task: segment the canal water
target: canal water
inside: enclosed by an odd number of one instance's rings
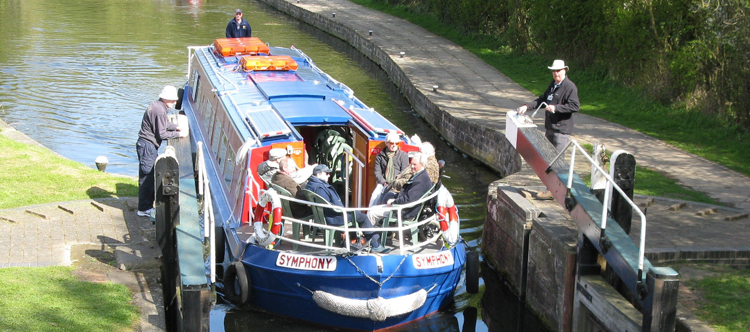
[[[459,209],[462,225],[461,234],[475,250],[479,250],[485,215],[487,185],[499,177],[496,173],[466,157],[441,140],[415,112],[381,69],[346,43],[254,1],[224,0],[4,0],[0,2],[0,118],[45,146],[66,157],[92,167],[97,156],[103,155],[109,159],[108,172],[137,177],[136,139],[144,109],[167,83],[180,87],[186,80],[187,45],[205,45],[222,36],[236,8],[242,8],[255,36],[274,46],[296,46],[309,55],[320,68],[352,88],[361,100],[381,113],[410,135],[415,134],[435,145],[438,159],[447,161],[445,184],[451,189]],[[454,303],[450,308],[400,329],[407,331],[540,331],[540,325],[490,269],[484,267],[481,288],[488,291],[475,295],[468,294],[463,287],[457,290]],[[320,328],[244,308],[218,305],[212,312],[211,331],[283,330],[304,331],[326,331]]]

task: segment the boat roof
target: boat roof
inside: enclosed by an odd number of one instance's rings
[[[216,50],[219,40],[213,44],[203,47],[193,47],[196,57],[206,71],[206,75],[232,117],[236,125],[243,123],[249,131],[242,131],[254,136],[245,138],[274,141],[281,140],[300,140],[294,126],[339,125],[355,124],[363,129],[370,139],[384,139],[384,135],[390,132],[404,133],[374,110],[355,97],[352,90],[319,69],[307,55],[292,46],[291,48],[269,47],[267,53],[255,53],[251,55],[236,54],[225,56],[227,49]]]

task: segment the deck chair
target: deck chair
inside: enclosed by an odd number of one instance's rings
[[[313,213],[313,218],[316,224],[327,225],[324,212],[324,208],[319,206],[311,205]],[[307,195],[309,201],[320,204],[326,204],[331,205],[328,201],[316,193],[307,189],[303,189],[304,194]],[[326,246],[333,246],[333,242],[335,238],[336,232],[333,230],[325,229],[324,234],[324,240]],[[352,221],[349,217],[349,227],[358,227],[357,223]],[[312,229],[313,239],[313,243],[317,229]],[[344,211],[342,210],[334,209],[334,211],[341,213]]]
[[[417,223],[420,219],[425,211],[425,207],[435,203],[433,199],[422,202],[422,203],[414,207],[418,208],[418,212],[414,218],[406,220],[402,220],[403,226],[408,226]],[[396,210],[393,210],[383,218],[383,228],[387,228],[392,223],[398,226],[398,215]],[[418,237],[419,227],[413,227],[410,229],[411,235],[411,240],[413,245],[418,245]],[[420,200],[425,198],[434,193],[437,187],[436,185],[433,185],[427,192],[420,197]],[[380,238],[384,245],[387,238],[388,232],[384,230]]]
[[[281,199],[282,213],[285,218],[290,217],[294,218],[291,207],[291,203],[289,200]],[[281,195],[289,197],[295,198],[291,193],[284,188],[270,182],[270,188],[272,188]],[[299,236],[300,224],[293,221],[293,239],[299,240]],[[305,225],[303,228],[303,234],[306,239],[310,235],[310,226]],[[313,220],[313,215],[310,215],[299,218],[295,218],[302,220]],[[297,250],[299,245],[295,243],[293,246],[293,250]]]

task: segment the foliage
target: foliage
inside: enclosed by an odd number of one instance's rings
[[[41,268],[5,268],[0,270],[0,307],[4,309],[0,319],[0,331],[69,331],[73,332],[88,331],[130,331],[139,314],[137,308],[131,304],[131,293],[125,286],[111,283],[91,283],[77,280],[72,273],[73,267],[45,267]]]
[[[606,56],[598,56],[594,64],[577,66],[574,60],[569,75],[578,86],[582,104],[581,112],[623,125],[654,137],[682,149],[750,176],[750,132],[741,126],[733,116],[709,113],[703,110],[708,92],[700,89],[700,82],[693,78],[706,76],[690,60],[692,55],[682,56],[682,65],[670,64],[664,68],[689,78],[679,82],[692,81],[683,86],[673,83],[659,83],[657,68],[634,70],[651,82],[648,89],[625,85],[626,77],[631,83],[637,81],[632,74],[625,74],[626,66],[609,69],[601,63],[602,59],[643,56],[640,49],[634,47],[628,51],[618,51],[614,47]],[[407,1],[387,0],[398,5],[391,6],[378,0],[352,0],[358,3],[406,19],[458,44],[470,51],[534,94],[541,94],[551,78],[546,68],[553,57],[539,52],[522,53],[515,45],[508,29],[504,35],[491,35],[465,32],[460,25],[451,25],[441,22],[436,14],[423,12],[427,2],[420,0]],[[695,91],[684,95],[682,100],[666,105],[648,97],[658,86],[663,86],[665,91]],[[631,29],[642,33],[643,27],[635,28],[646,21],[630,22]],[[691,16],[684,21],[695,22],[706,16]],[[693,31],[691,24],[683,23],[684,29]],[[709,48],[701,46],[702,51]],[[601,28],[614,29],[606,26]],[[634,39],[646,38],[642,36]]]
[[[729,123],[739,123],[746,130],[750,128],[750,59],[750,4],[747,0],[710,1],[700,0],[675,1],[663,0],[525,0],[503,1],[459,0],[371,0],[405,8],[414,13],[431,15],[440,22],[467,34],[493,37],[504,42],[504,46],[522,54],[539,54],[548,59],[561,58],[578,68],[605,73],[606,77],[636,88],[665,105],[684,105]]]
[[[4,166],[0,176],[0,209],[62,201],[119,196],[137,196],[138,185],[136,179],[111,175],[97,171],[59,156],[44,148],[16,142],[0,135],[0,164]]]

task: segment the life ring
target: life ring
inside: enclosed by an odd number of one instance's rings
[[[253,227],[255,231],[254,238],[255,242],[265,247],[277,245],[277,237],[280,237],[283,223],[281,202],[276,191],[272,189],[261,191],[258,204],[255,208],[253,220]],[[270,224],[270,232],[266,230],[265,224]],[[271,211],[270,214],[265,211]]]
[[[473,294],[478,293],[479,287],[479,253],[475,251],[470,251],[467,253],[466,270],[466,288],[468,293]]]
[[[451,194],[443,185],[438,192],[437,203],[438,219],[445,243],[446,243],[448,248],[458,242],[460,229],[458,213]]]
[[[247,302],[249,298],[251,289],[251,281],[242,262],[238,261],[233,263],[228,266],[224,274],[224,283],[225,297],[232,303],[236,305],[241,305]]]

